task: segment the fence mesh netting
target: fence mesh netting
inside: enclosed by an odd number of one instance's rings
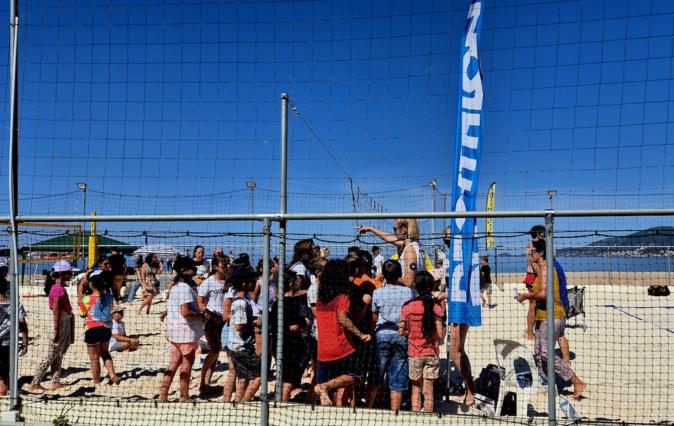
[[[97,0],[72,2],[18,2],[18,159],[10,161],[6,142],[0,145],[0,180],[6,181],[15,163],[19,216],[248,214],[280,212],[281,164],[281,93],[288,93],[287,208],[290,213],[368,213],[449,211],[456,182],[478,170],[476,210],[484,210],[489,183],[496,183],[495,211],[671,208],[674,191],[672,50],[674,2],[665,0],[494,0],[480,2],[482,21],[475,59],[461,44],[472,0],[262,0],[252,1]],[[493,282],[483,286],[482,326],[464,330],[466,359],[460,356],[461,329],[450,343],[441,328],[448,253],[442,234],[450,220],[419,218],[420,246],[399,254],[402,280],[379,278],[383,265],[373,252],[376,244],[384,261],[396,256],[396,246],[373,235],[370,225],[390,235],[401,231],[389,220],[288,221],[288,288],[270,290],[270,381],[268,389],[257,390],[261,346],[259,264],[264,252],[262,223],[214,221],[99,222],[94,233],[88,223],[20,223],[18,284],[27,326],[27,352],[19,358],[21,414],[27,421],[90,424],[260,422],[262,394],[283,400],[270,406],[269,424],[518,423],[547,422],[546,388],[537,367],[544,357],[536,317],[543,277],[525,258],[542,255],[529,246],[533,219],[494,219],[496,244],[487,246],[481,218],[476,239]],[[674,334],[671,297],[673,230],[671,216],[616,217],[555,219],[555,230],[558,333],[559,418],[567,421],[645,423],[673,421],[674,379],[670,373]],[[479,73],[483,95],[480,149],[468,152],[454,142],[463,130],[460,82]],[[0,31],[0,121],[10,123],[10,31]],[[179,254],[196,259],[196,277],[171,275]],[[422,320],[435,307],[414,281],[426,269],[440,310]],[[270,263],[281,254],[279,224],[273,221]],[[8,216],[12,196],[0,190],[0,215]],[[87,269],[114,247],[122,253],[99,260],[106,274]],[[9,256],[10,237],[0,231],[0,258]],[[0,14],[9,23],[9,2],[1,3]],[[272,283],[286,271],[280,266],[272,268]],[[483,396],[474,406],[465,388]],[[337,263],[313,264],[317,254]],[[0,137],[10,140],[10,125],[3,125]],[[277,313],[284,313],[284,327],[278,330]],[[192,265],[183,259],[179,269],[191,271]],[[70,263],[83,270],[67,274]],[[532,294],[538,301],[514,300]],[[286,341],[277,358],[278,339]],[[283,389],[274,385],[282,374]]]
[[[258,255],[242,256],[249,249],[229,246],[236,236],[189,236],[158,238],[110,233],[100,236],[100,254],[112,243],[122,250],[128,268],[116,302],[112,273],[108,283],[112,290],[95,299],[108,273],[77,273],[64,286],[74,313],[73,343],[52,344],[56,322],[45,292],[43,269],[49,270],[56,263],[49,259],[73,250],[70,242],[58,247],[47,242],[70,235],[64,229],[31,227],[22,229],[20,240],[26,262],[21,264],[21,300],[29,327],[27,353],[19,358],[23,416],[32,421],[64,420],[85,424],[151,424],[184,422],[188,417],[208,421],[259,421],[261,392],[275,400],[278,297],[278,269],[272,266],[270,293],[270,363],[269,388],[259,390],[261,331],[257,322],[262,313]],[[458,421],[547,422],[547,392],[545,375],[538,374],[541,357],[538,322],[528,325],[529,301],[517,302],[516,294],[527,294],[527,246],[531,240],[527,230],[496,234],[497,245],[486,250],[483,235],[477,238],[488,269],[481,295],[483,325],[470,329],[464,343],[479,407],[465,405],[466,383],[452,360],[450,339],[423,335],[424,287],[436,298],[435,316],[443,318],[442,295],[447,286],[443,263],[447,249],[441,239],[421,238],[421,262],[415,271],[414,292],[392,265],[407,262],[389,262],[399,250],[368,233],[355,242],[345,235],[288,235],[289,247],[298,246],[301,263],[288,262],[284,303],[283,402],[271,403],[270,424],[334,424],[349,420],[362,424],[386,422],[441,423],[447,414]],[[559,270],[554,273],[568,300],[560,318],[567,318],[555,350],[562,361],[556,378],[560,396],[574,408],[576,421],[644,423],[670,420],[674,381],[668,371],[674,345],[671,298],[648,294],[664,291],[672,279],[672,247],[660,244],[672,236],[671,230],[660,228],[647,232],[566,230],[557,226],[555,242]],[[204,274],[211,277],[196,287],[174,281],[169,272],[177,254],[201,245],[211,272],[198,265],[196,283]],[[180,304],[196,312],[206,309],[214,313],[205,324],[201,317],[181,317]],[[78,283],[86,276],[89,290],[78,304]],[[587,384],[579,401],[574,399],[575,379]],[[167,370],[175,369],[175,378],[162,396]],[[100,365],[100,384],[93,377],[91,355]],[[104,271],[117,261],[108,254],[99,263]],[[158,263],[146,256],[137,264],[133,252],[148,255],[153,249]],[[274,265],[278,235],[273,233],[270,263]],[[38,372],[46,373],[39,384],[48,390],[33,388]],[[60,371],[52,349],[64,352]],[[105,349],[110,353],[114,375],[105,362]],[[557,409],[560,421],[568,417],[569,410]],[[263,245],[259,231],[253,237],[253,245]],[[421,409],[432,411],[434,417],[412,411]],[[112,328],[110,334],[101,333],[103,323]],[[327,261],[316,261],[327,248]],[[176,364],[176,352],[187,354]],[[222,314],[225,324],[212,320]],[[218,262],[220,250],[228,258]],[[329,387],[315,389],[317,381]],[[371,254],[376,245],[381,257]],[[540,282],[530,279],[535,291]],[[339,311],[354,325],[346,324]],[[223,403],[225,393],[232,403]],[[180,389],[181,378],[188,387]],[[190,403],[178,403],[187,396]]]

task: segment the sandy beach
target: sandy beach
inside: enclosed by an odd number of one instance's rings
[[[586,286],[585,308],[588,315],[571,320],[566,332],[572,352],[572,367],[589,386],[584,400],[572,403],[580,416],[590,419],[610,419],[615,421],[642,422],[670,420],[674,419],[674,375],[671,368],[674,357],[674,308],[671,298],[647,297],[645,285],[667,278],[654,273],[621,273],[614,285],[603,284],[608,278],[605,273],[569,273],[569,285]],[[66,410],[68,419],[79,424],[180,424],[195,416],[203,420],[215,421],[258,422],[259,414],[257,403],[235,405],[221,403],[221,393],[206,400],[197,399],[201,356],[197,356],[191,381],[191,394],[197,404],[155,404],[161,378],[170,358],[165,325],[158,317],[167,304],[161,301],[153,305],[150,315],[137,315],[139,299],[125,311],[126,333],[140,337],[142,346],[134,353],[113,353],[115,367],[122,380],[120,385],[104,385],[96,389],[93,385],[81,329],[64,360],[63,389],[36,394],[27,393],[27,385],[44,351],[51,319],[46,298],[38,296],[42,288],[27,286],[22,288],[22,301],[28,313],[31,341],[28,354],[20,359],[20,371],[24,405],[22,412],[27,421],[50,422]],[[524,338],[527,308],[513,300],[514,288],[524,291],[524,285],[504,274],[498,279],[507,281],[494,292],[495,309],[483,309],[483,327],[472,328],[466,344],[476,378],[483,366],[496,363],[493,339],[512,339],[533,349],[533,343]],[[422,421],[418,414],[406,413],[399,419],[388,411],[357,409],[355,415],[351,410],[290,404],[284,408],[279,406],[271,410],[272,424],[340,424],[357,420],[387,424]],[[482,413],[453,401],[439,403],[438,409],[445,414],[457,414],[452,421],[469,423]],[[545,416],[547,395],[544,391],[534,397],[530,414]],[[221,353],[212,384],[221,389],[226,373],[226,357]],[[446,421],[425,414],[423,424]],[[177,401],[177,378],[171,390],[170,400]],[[76,303],[75,288],[69,287],[72,304]],[[572,326],[576,323],[585,323],[586,328]],[[519,416],[508,421],[526,420]]]

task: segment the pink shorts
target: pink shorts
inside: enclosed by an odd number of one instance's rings
[[[171,343],[173,353],[174,352],[179,352],[184,356],[185,356],[193,352],[198,348],[198,343],[196,342],[182,343]]]

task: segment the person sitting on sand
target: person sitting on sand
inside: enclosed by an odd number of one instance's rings
[[[112,336],[109,343],[109,351],[114,352],[134,351],[137,350],[140,344],[140,340],[136,338],[132,338],[127,336],[123,319],[124,315],[124,307],[117,305],[112,311]]]
[[[84,317],[84,340],[87,345],[87,351],[91,364],[91,371],[94,385],[101,384],[101,373],[100,360],[102,359],[111,383],[119,384],[121,380],[115,373],[113,361],[108,349],[110,340],[112,336],[112,310],[114,301],[110,290],[114,284],[114,276],[110,270],[94,275],[89,280],[89,285],[92,291],[91,295],[85,295],[79,305],[80,315]]]
[[[53,267],[53,272],[56,276],[56,282],[49,275],[45,281],[45,292],[48,296],[49,308],[53,313],[53,327],[46,355],[38,365],[30,386],[30,390],[45,389],[40,384],[49,369],[51,369],[51,390],[55,390],[64,386],[60,383],[62,358],[74,340],[74,319],[72,307],[64,285],[70,281],[75,270],[68,261],[63,260],[55,263]]]
[[[534,300],[536,304],[535,323],[534,329],[535,339],[534,357],[542,377],[546,377],[548,352],[547,348],[546,295],[547,278],[546,247],[545,239],[532,242],[533,247],[530,253],[533,262],[536,266],[538,273],[531,293],[522,293],[517,296],[518,303],[527,300]],[[555,371],[562,379],[572,382],[574,389],[574,399],[578,400],[582,399],[582,392],[588,386],[576,374],[572,369],[569,364],[555,353],[554,358]],[[560,297],[559,280],[557,270],[553,268],[554,304],[554,339],[556,340],[563,335],[566,322],[565,309]]]

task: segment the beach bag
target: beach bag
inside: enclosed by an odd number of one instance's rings
[[[488,364],[487,367],[483,368],[479,376],[475,382],[476,392],[494,401],[498,400],[501,377],[501,375],[505,373],[505,370],[493,364]]]
[[[670,295],[670,291],[668,287],[669,286],[653,285],[648,287],[647,291],[648,295],[653,296],[666,296]]]
[[[579,287],[575,286],[572,288],[567,290],[569,305],[566,309],[566,318],[569,319],[577,316],[581,314],[585,314],[584,309],[584,295],[585,287]]]

